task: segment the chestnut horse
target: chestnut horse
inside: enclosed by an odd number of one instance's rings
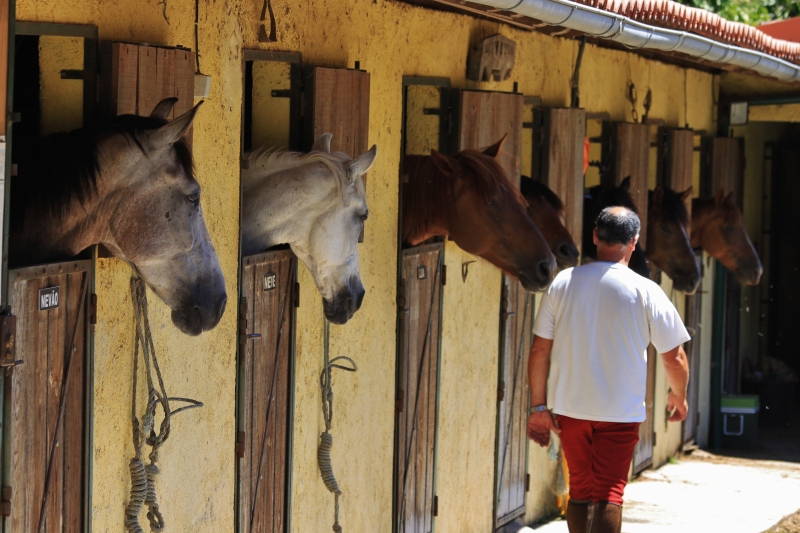
[[[660,186],[649,192],[647,226],[647,248],[644,252],[638,244],[630,263],[630,268],[643,276],[650,277],[645,258],[653,263],[672,279],[675,290],[689,294],[696,292],[701,279],[700,269],[689,239],[689,218],[684,201],[691,193],[691,188],[681,193]],[[629,192],[631,178],[625,178],[619,187],[601,185],[591,188],[584,204],[584,257],[596,258],[596,248],[592,241],[592,231],[597,217],[603,208],[614,205],[621,205],[637,212],[636,207]]]
[[[528,204],[527,211],[536,226],[540,231],[550,247],[551,251],[555,256],[559,269],[569,268],[577,265],[579,257],[579,252],[570,234],[563,224],[562,219],[565,207],[561,199],[547,186],[537,180],[522,176],[520,186],[521,191]]]
[[[693,247],[702,249],[719,261],[734,274],[740,283],[748,285],[758,285],[763,271],[762,265],[744,226],[742,214],[734,200],[734,192],[726,196],[722,188],[714,199],[694,199],[692,205],[692,221],[691,242]]]
[[[149,117],[122,115],[97,128],[85,128],[49,136],[20,165],[20,174],[13,179],[9,257],[12,266],[23,266],[70,259],[91,245],[102,243],[116,257],[128,263],[172,310],[172,322],[185,334],[196,335],[216,327],[226,306],[226,289],[219,261],[205,224],[200,203],[200,186],[195,178],[191,151],[182,136],[191,125],[201,102],[185,114],[171,121],[166,120],[178,98],[170,98],[159,102]]]
[[[431,156],[405,156],[403,167],[409,181],[403,185],[402,220],[402,239],[405,244],[416,245],[433,236],[448,236],[462,249],[487,260],[512,277],[518,278],[527,291],[541,291],[550,284],[557,270],[556,260],[541,233],[527,214],[525,201],[518,189],[514,186],[496,159],[503,140],[482,151],[467,149],[451,157],[432,150]]]

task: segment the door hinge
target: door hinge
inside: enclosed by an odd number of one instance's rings
[[[80,80],[84,79],[84,70],[75,70],[63,69],[60,73],[61,79]]]
[[[441,270],[441,283],[443,286],[446,285],[447,277],[447,265],[442,265]]]
[[[530,474],[528,473],[525,478],[525,492],[529,492],[530,490]]]
[[[433,516],[436,517],[438,516],[438,496],[434,496],[433,507]]]
[[[297,309],[298,308],[300,307],[300,286],[299,282],[295,282],[294,287],[294,305]]]
[[[396,414],[402,413],[404,404],[404,391],[402,390],[398,390],[397,392],[395,406],[395,410]]]
[[[15,359],[16,349],[15,351],[16,337],[16,316],[12,315],[4,315],[0,317],[0,341],[2,344],[0,348],[2,352],[0,356],[0,366],[8,367],[12,367],[19,364]]]
[[[12,488],[9,486],[2,486],[2,493],[0,497],[0,514],[4,517],[9,517],[11,514],[11,508]]]
[[[239,353],[243,361],[244,349],[248,340],[261,337],[260,333],[247,334],[248,326],[248,322],[247,318],[248,308],[246,296],[240,299],[239,315],[238,338],[240,348]]]
[[[653,447],[655,447],[657,442],[657,433],[655,432],[653,432]]]
[[[502,381],[498,384],[497,393],[497,401],[501,403],[504,399],[505,391],[505,383],[506,382]]]
[[[235,451],[238,458],[244,458],[245,449],[246,433],[245,431],[238,431],[237,434],[237,439],[235,445]]]
[[[398,312],[404,312],[407,310],[406,305],[407,304],[406,299],[406,287],[405,280],[401,280],[398,287],[397,302]]]
[[[89,307],[89,322],[92,326],[97,324],[97,295],[94,293],[90,294]]]

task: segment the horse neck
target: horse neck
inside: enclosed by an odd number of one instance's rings
[[[273,246],[286,243],[293,245],[307,238],[310,232],[310,226],[322,213],[340,204],[338,188],[328,172],[329,179],[323,181],[312,169],[290,169],[293,174],[291,179],[283,172],[269,172],[244,175],[243,180],[242,246],[244,254],[256,253]]]
[[[712,217],[715,204],[713,199],[703,199],[697,198],[692,200],[691,227],[691,243],[693,248],[702,248],[704,233]]]
[[[408,177],[408,182],[403,186],[402,203],[402,241],[414,245],[434,236],[443,236],[450,235],[451,230],[450,223],[451,208],[456,199],[454,194],[453,179],[446,176],[438,170],[430,156],[406,156],[404,160],[404,171]]]

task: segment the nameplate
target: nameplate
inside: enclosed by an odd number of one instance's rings
[[[47,310],[56,308],[59,306],[60,294],[60,287],[58,286],[39,289],[39,310]]]
[[[275,273],[268,273],[264,275],[263,286],[263,291],[270,291],[276,288],[277,281],[277,277]]]

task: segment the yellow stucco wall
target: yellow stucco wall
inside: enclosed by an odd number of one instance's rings
[[[83,48],[83,39],[57,36],[40,36],[39,41],[40,94],[41,113],[40,118],[40,133],[44,135],[60,131],[68,131],[83,126],[83,80],[61,79],[61,69],[82,70],[84,65]]]
[[[790,104],[781,104],[750,106],[748,110],[748,119],[750,123],[761,122],[800,122],[800,104],[796,103]],[[738,127],[735,129],[740,129],[743,127]]]
[[[203,210],[225,274],[231,304],[218,328],[196,339],[180,335],[171,324],[167,307],[151,297],[151,321],[170,392],[204,400],[206,407],[179,415],[162,454],[161,500],[171,531],[233,531],[235,470],[234,441],[235,366],[239,180],[238,171],[243,47],[300,51],[306,64],[351,68],[357,59],[371,75],[369,144],[377,144],[381,153],[370,174],[367,196],[371,214],[360,253],[362,278],[367,294],[361,309],[346,327],[331,327],[331,356],[347,355],[359,362],[356,374],[335,373],[334,468],[343,491],[340,522],[349,531],[390,531],[393,454],[398,173],[402,114],[402,75],[449,76],[453,86],[510,91],[515,80],[524,94],[542,96],[545,105],[566,106],[578,42],[531,33],[460,15],[432,11],[389,0],[324,0],[301,2],[274,0],[279,42],[268,46],[257,42],[258,2],[200,3],[200,58],[202,71],[212,76],[212,90],[194,126],[194,148],[198,179],[204,188]],[[440,499],[438,531],[488,531],[492,527],[500,273],[483,261],[471,266],[466,283],[459,276],[461,262],[473,259],[449,241],[445,252],[450,278],[444,292],[437,493]],[[129,482],[127,464],[131,454],[128,414],[133,332],[128,291],[129,268],[115,260],[98,260],[96,281],[99,307],[96,334],[95,442],[92,521],[95,531],[120,530]],[[648,86],[654,90],[651,117],[664,119],[668,125],[712,130],[713,76],[648,60],[631,54],[587,45],[581,78],[582,103],[589,112],[607,111],[614,120],[631,119],[626,87],[633,80],[639,93],[638,113]],[[307,270],[301,265],[299,276],[302,287],[298,320],[293,462],[292,515],[293,531],[327,531],[333,520],[333,499],[319,480],[316,459],[318,437],[323,428],[318,378],[323,354],[321,301]],[[193,46],[194,1],[167,0],[167,24],[156,1],[18,0],[18,19],[97,24],[101,39]],[[510,81],[477,84],[465,80],[468,45],[497,31],[517,41],[517,63]],[[555,473],[545,451],[531,448],[529,466],[533,480],[527,516],[530,522],[554,511],[547,481]]]

